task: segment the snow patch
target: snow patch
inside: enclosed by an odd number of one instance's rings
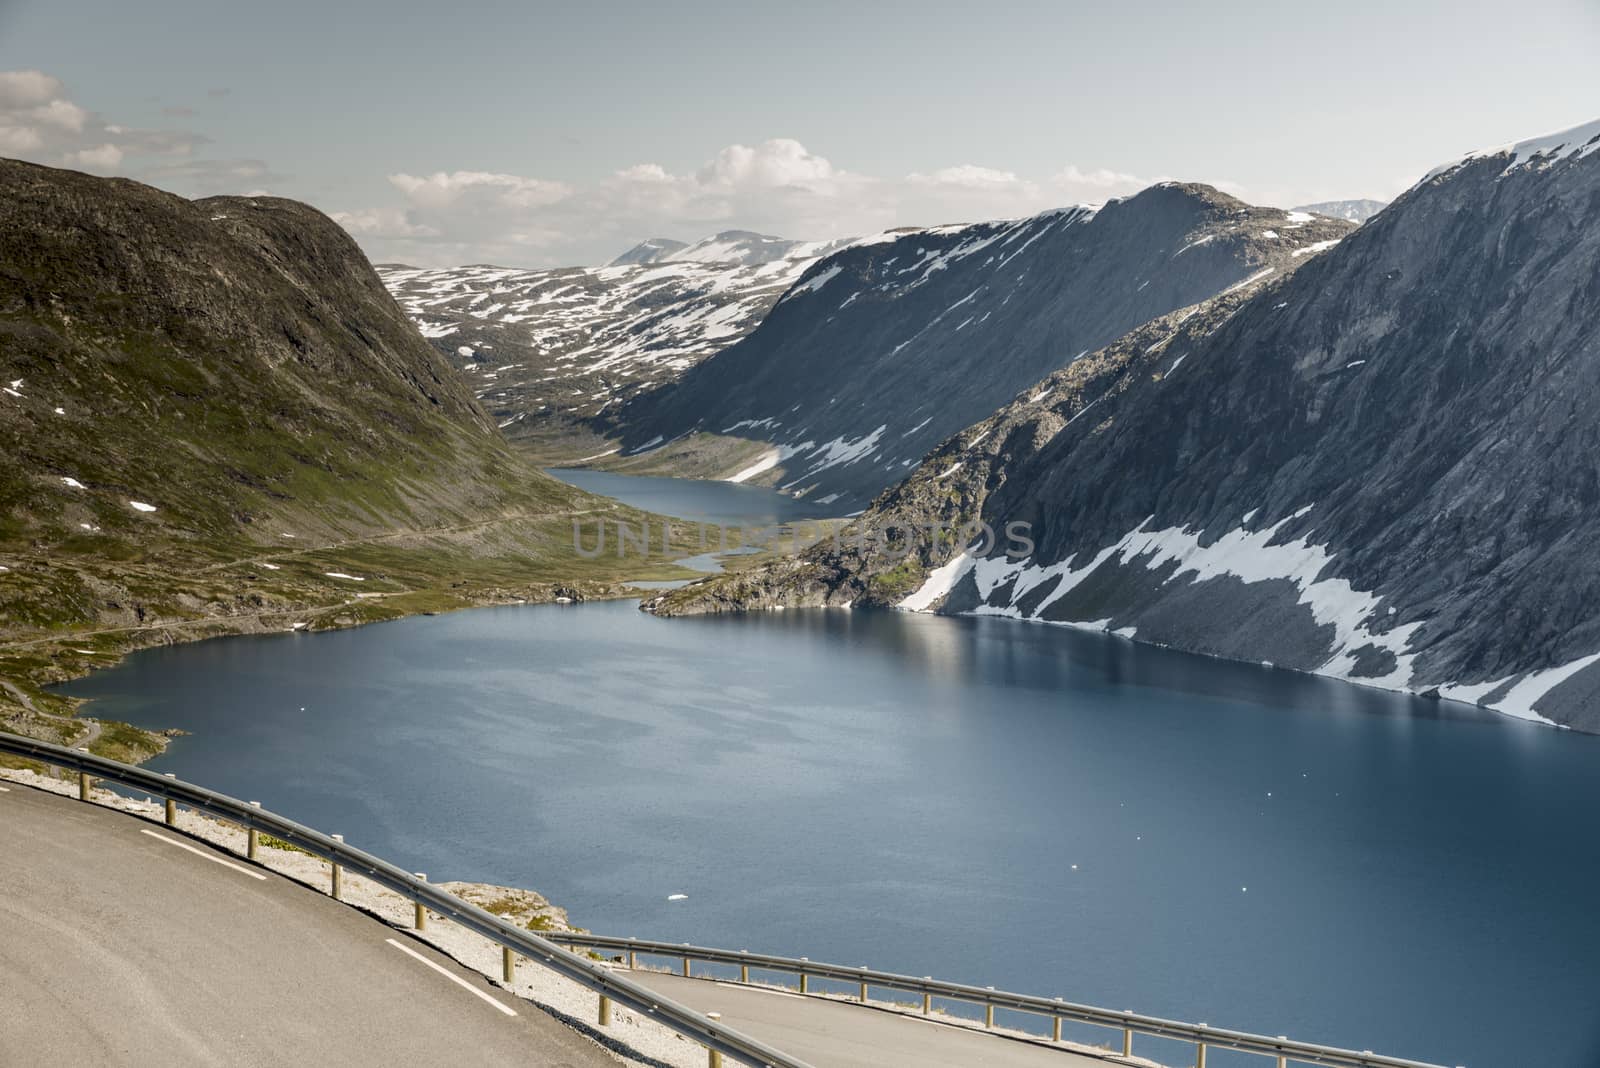
[[[1294,250],[1291,254],[1292,258],[1316,254],[1331,248],[1340,243],[1340,239],[1332,239],[1311,244]]]
[[[1504,146],[1478,151],[1435,168],[1424,177],[1425,182],[1477,160],[1503,156],[1510,156],[1502,175],[1520,168],[1540,164],[1547,166],[1568,158],[1582,159],[1600,150],[1600,119],[1579,126]]]
[[[1553,721],[1535,712],[1533,706],[1560,684],[1583,670],[1600,661],[1600,653],[1595,653],[1554,668],[1528,673],[1502,698],[1488,707],[1498,712],[1518,718],[1554,725]]]
[[[927,611],[936,602],[947,595],[967,572],[974,566],[975,560],[964,551],[944,565],[931,571],[921,587],[898,603],[897,608],[915,612]]]
[[[780,463],[783,457],[779,449],[771,449],[762,455],[757,461],[724,480],[731,483],[743,483],[755,476],[772,469]]]

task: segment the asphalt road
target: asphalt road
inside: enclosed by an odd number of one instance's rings
[[[404,932],[230,854],[129,814],[18,786],[0,786],[0,1068],[51,1063],[139,1066],[330,1064],[351,1065],[516,1065],[525,1068],[614,1068],[618,1061],[538,1008],[506,993]],[[1103,1068],[1105,1061],[912,1016],[758,988],[651,972],[629,972],[631,978],[822,1068],[990,1068]]]
[[[618,1064],[598,1047],[536,1007],[508,995],[421,943],[319,893],[133,816],[13,785],[0,795],[0,1067],[71,1064],[138,1066],[331,1064],[340,1065],[505,1065],[580,1068]]]
[[[830,1068],[882,1068],[886,1065],[931,1068],[1107,1068],[1107,1061],[923,1018],[814,997],[655,972],[631,971],[629,977],[699,1011],[722,1013],[722,1022],[815,1065]]]

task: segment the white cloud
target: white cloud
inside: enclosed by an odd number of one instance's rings
[[[915,173],[908,176],[908,181],[919,185],[946,186],[974,189],[1014,189],[1026,186],[1015,173],[970,164],[941,168],[927,175]]]
[[[589,184],[578,185],[510,174],[464,170],[389,176],[400,202],[336,214],[376,259],[432,265],[478,262],[541,266],[603,262],[639,240],[657,235],[692,240],[725,228],[751,229],[789,237],[816,239],[877,232],[893,226],[926,225],[1023,215],[1072,203],[1131,193],[1149,183],[1134,176],[1069,167],[1038,180],[1003,169],[968,163],[900,176],[879,177],[846,170],[794,140],[777,138],[753,145],[725,146],[697,169],[679,173],[649,160],[627,166]]]
[[[186,157],[207,139],[183,131],[135,129],[107,121],[71,100],[61,80],[37,70],[0,71],[0,152],[38,162],[106,172],[117,172],[129,158],[156,159]]]
[[[507,174],[467,171],[457,171],[451,173],[437,172],[427,177],[418,177],[402,173],[389,176],[389,181],[413,203],[426,208],[444,208],[480,194],[486,194],[492,200],[509,208],[533,208],[554,204],[569,195],[571,190],[563,184]]]
[[[37,131],[30,127],[9,124],[0,119],[0,153],[16,156],[20,156],[33,152],[42,146],[43,140]]]
[[[797,141],[790,139],[772,139],[754,148],[738,144],[726,147],[696,175],[696,181],[704,186],[731,189],[742,187],[772,188],[788,186],[805,187],[834,180],[839,174],[828,160],[810,153]]]
[[[101,170],[114,170],[123,159],[123,151],[113,144],[107,143],[99,146],[70,153],[66,158],[67,163]]]
[[[1107,169],[1100,169],[1085,171],[1074,165],[1068,165],[1051,177],[1054,184],[1065,186],[1082,186],[1101,189],[1136,189],[1144,187],[1162,179],[1144,178]]]
[[[0,110],[10,110],[28,108],[46,105],[63,94],[64,88],[60,80],[36,70],[0,71]]]
[[[330,216],[354,236],[387,239],[404,238],[428,238],[442,236],[432,227],[410,221],[404,210],[396,208],[378,208],[363,211],[351,212],[334,212]]]

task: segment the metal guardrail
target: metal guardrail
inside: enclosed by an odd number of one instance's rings
[[[869,986],[922,994],[924,1014],[929,1012],[932,998],[976,1004],[985,1008],[985,1025],[992,1028],[994,1008],[1020,1011],[1053,1019],[1052,1040],[1061,1041],[1061,1020],[1117,1029],[1122,1032],[1121,1056],[1132,1057],[1133,1036],[1144,1035],[1193,1043],[1196,1047],[1196,1067],[1204,1068],[1208,1049],[1225,1049],[1277,1058],[1277,1065],[1306,1064],[1338,1068],[1443,1068],[1429,1063],[1230,1030],[1071,1003],[1065,1001],[980,987],[787,957],[638,939],[563,932],[547,935],[554,942],[592,950],[625,952],[629,967],[636,967],[636,954],[682,959],[684,976],[689,976],[692,961],[740,967],[740,981],[748,984],[750,968],[798,975],[800,993],[810,993],[807,980],[814,978],[860,985],[860,1001],[866,1002]]]
[[[500,945],[507,954],[522,954],[600,995],[602,1024],[609,1017],[609,1000],[656,1020],[703,1045],[715,1055],[725,1055],[753,1068],[812,1068],[805,1062],[780,1051],[575,954],[555,942],[518,927],[423,880],[385,860],[263,808],[184,781],[65,747],[0,731],[0,751],[79,773],[79,798],[89,801],[91,778],[114,782],[167,800],[167,822],[172,824],[177,804],[247,828],[252,860],[258,833],[265,832],[334,864],[333,885],[337,888],[340,870],[355,873],[415,901],[420,928],[427,909]]]

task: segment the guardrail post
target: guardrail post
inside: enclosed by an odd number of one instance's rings
[[[1277,1056],[1276,1063],[1277,1068],[1287,1068],[1288,1064],[1288,1059],[1287,1055],[1280,1052]],[[1279,1035],[1275,1037],[1281,1041],[1287,1041],[1287,1036],[1283,1035]]]
[[[1208,1046],[1203,1042],[1197,1044],[1195,1068],[1207,1068],[1207,1054]]]
[[[868,983],[864,980],[860,983],[859,996],[859,1000],[861,1004],[866,1004],[868,1000]]]
[[[994,1008],[993,1004],[985,1004],[985,1018],[984,1025],[986,1029],[993,1029],[994,1025]]]
[[[342,885],[342,866],[337,862],[331,862],[330,883],[330,895],[336,900],[341,899]],[[342,834],[331,834],[331,838],[342,844],[344,840]]]
[[[800,993],[804,994],[808,993],[808,975],[803,972],[799,974],[798,987]]]
[[[612,1004],[611,999],[607,996],[602,994],[599,999],[598,1018],[599,1026],[605,1027],[610,1025],[612,1016]]]
[[[928,1015],[931,1013],[931,993],[924,992],[922,998],[922,1015]],[[931,981],[931,976],[923,976],[924,981]]]
[[[513,983],[515,978],[515,953],[508,947],[502,947],[502,961],[503,981],[507,984]]]
[[[627,955],[627,963],[629,971],[636,970],[636,954],[634,950],[630,949]]]
[[[426,910],[421,900],[419,898],[414,905],[414,929],[420,931],[426,929],[426,921],[427,917]],[[426,882],[427,878],[426,874],[418,872],[413,876],[421,881]]]
[[[247,828],[247,859],[253,862],[257,860],[259,847],[259,834],[256,828],[252,826]],[[257,808],[261,808],[260,801],[249,801],[250,806]]]
[[[176,801],[169,797],[165,801],[165,822],[168,827],[176,827],[177,811],[177,806]],[[165,777],[171,779],[176,779],[175,773],[166,773]]]
[[[1133,1035],[1134,1033],[1131,1027],[1125,1027],[1123,1031],[1122,1057],[1132,1057]],[[1280,1062],[1279,1068],[1285,1068]]]
[[[720,1052],[714,1049],[708,1048],[708,1068],[722,1068],[722,1056]],[[708,1020],[719,1021],[721,1018],[721,1014],[716,1012],[707,1013]]]
[[[682,960],[682,975],[685,977],[691,977],[691,958],[685,956]]]
[[[1062,1021],[1061,1017],[1052,1017],[1052,1034],[1051,1041],[1059,1043],[1062,1039]]]
[[[90,800],[92,781],[89,775],[85,772],[79,772],[79,799],[86,802]],[[88,754],[89,750],[85,747],[78,747],[77,751]]]
[[[749,968],[747,964],[740,964],[740,982],[744,984],[749,984]]]

